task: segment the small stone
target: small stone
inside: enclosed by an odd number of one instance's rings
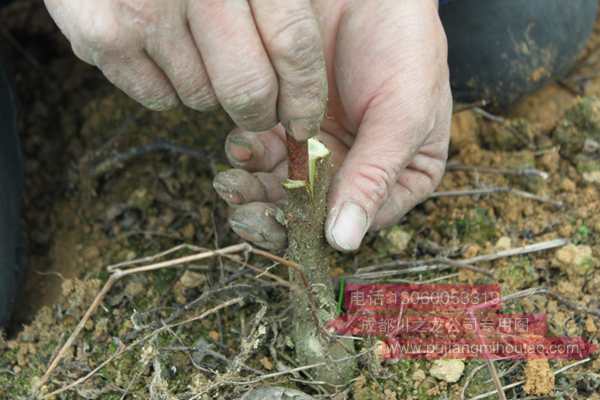
[[[211,221],[211,218],[212,212],[209,208],[205,207],[201,207],[199,211],[199,216],[200,216],[199,220],[201,225],[204,226],[208,225]]]
[[[555,150],[548,151],[540,157],[540,163],[543,168],[548,172],[553,173],[557,171],[559,167],[560,157],[559,151],[557,147]]]
[[[600,171],[592,171],[588,172],[584,172],[582,175],[584,180],[585,181],[589,183],[600,183]]]
[[[422,369],[418,369],[413,372],[412,377],[413,381],[418,385],[419,384],[426,379],[426,373]]]
[[[132,206],[137,208],[141,210],[145,210],[151,205],[153,200],[149,193],[149,191],[145,188],[139,188],[130,195],[128,203]]]
[[[561,182],[560,187],[563,191],[568,192],[575,192],[576,190],[576,185],[572,180],[568,178],[564,178]]]
[[[88,247],[84,250],[83,255],[84,259],[88,261],[96,259],[100,256],[100,250],[95,246],[90,246],[92,247]]]
[[[466,258],[470,258],[474,257],[478,255],[481,249],[481,247],[475,244],[472,244],[467,247],[464,252],[464,257]]]
[[[181,277],[179,281],[183,287],[190,289],[198,287],[205,283],[207,279],[205,275],[200,273],[187,270]]]
[[[558,228],[558,232],[560,236],[565,237],[569,237],[573,234],[574,230],[573,226],[570,224],[564,224]]]
[[[525,382],[524,389],[527,394],[537,396],[548,395],[553,391],[555,384],[555,378],[547,359],[534,359],[528,361],[525,370]]]
[[[429,371],[430,375],[440,380],[450,383],[454,383],[458,381],[462,375],[465,367],[464,362],[461,360],[451,359],[447,360],[443,359],[444,360],[435,360],[432,366]]]
[[[196,231],[195,226],[191,223],[186,224],[181,230],[181,233],[186,240],[193,240],[195,236]]]
[[[84,328],[85,330],[90,331],[94,329],[94,322],[91,320],[87,320],[85,323]]]
[[[592,317],[590,316],[587,317],[585,324],[585,328],[588,333],[593,334],[597,332],[599,330],[598,329]]]
[[[388,245],[387,250],[392,253],[397,254],[402,253],[407,247],[413,235],[412,232],[405,231],[399,226],[394,226],[385,231],[382,232],[381,235],[386,240]]]
[[[502,236],[496,243],[495,248],[498,250],[507,250],[512,248],[512,242],[510,238],[506,236]]]
[[[216,342],[219,341],[220,337],[220,335],[217,331],[213,330],[208,333],[208,334],[211,339]]]
[[[314,400],[314,398],[299,391],[294,389],[283,387],[259,387],[251,390],[243,395],[240,400],[280,400],[284,399],[305,400]]]
[[[273,364],[271,360],[267,357],[262,357],[259,361],[264,368],[269,371],[273,369]]]
[[[378,362],[381,363],[387,359],[389,359],[392,354],[392,351],[390,347],[386,342],[379,340],[378,339],[375,343],[374,348],[375,357]]]
[[[592,255],[592,247],[585,245],[580,245],[578,246],[570,244],[557,251],[556,256],[557,261],[559,262],[562,270],[571,275],[572,274],[583,275],[596,265],[597,261]]]
[[[140,294],[145,291],[145,287],[142,283],[134,281],[133,282],[129,282],[125,288],[125,294],[130,298],[134,298]]]

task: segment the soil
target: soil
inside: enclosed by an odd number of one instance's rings
[[[0,399],[28,399],[57,349],[72,331],[108,277],[106,266],[158,253],[185,242],[200,248],[219,248],[240,242],[228,228],[226,207],[215,195],[210,181],[216,172],[226,167],[221,147],[232,123],[222,111],[201,114],[181,109],[160,113],[148,112],[111,86],[97,70],[77,60],[39,1],[19,1],[0,12],[0,32],[13,64],[21,107],[19,119],[26,162],[26,222],[29,273],[14,327],[0,343]],[[559,208],[556,204],[501,192],[487,196],[440,197],[423,202],[392,230],[369,234],[360,253],[349,255],[329,253],[332,276],[351,275],[357,268],[396,259],[423,259],[439,256],[462,258],[556,238],[568,238],[574,246],[561,253],[550,251],[477,264],[495,274],[505,294],[541,285],[588,309],[600,309],[600,162],[593,144],[598,134],[600,83],[600,24],[576,68],[565,78],[521,100],[503,120],[491,119],[474,109],[454,114],[450,163],[473,168],[449,169],[438,191],[509,186],[564,204]],[[127,345],[129,349],[85,380],[53,398],[76,399],[233,399],[261,384],[291,386],[318,397],[323,394],[320,385],[306,383],[310,375],[281,375],[257,383],[251,379],[297,365],[289,336],[290,309],[294,304],[285,286],[244,266],[269,269],[271,273],[286,279],[288,271],[259,257],[242,255],[201,260],[181,267],[128,276],[116,283],[39,393],[48,394],[84,376]],[[483,363],[469,360],[460,380],[454,384],[438,380],[429,373],[432,363],[426,360],[379,363],[376,359],[361,362],[361,375],[334,399],[458,399],[472,372]],[[507,398],[530,398],[528,392],[564,399],[600,399],[600,361],[595,354],[592,360],[555,377],[548,373],[571,363],[553,360],[547,364],[504,361],[496,363],[503,385],[526,379],[526,385],[507,390]],[[547,313],[550,334],[580,336],[598,344],[600,320],[544,296],[532,296],[510,305],[506,310]],[[489,283],[491,278],[465,269],[407,275],[416,282],[444,277],[443,282]],[[486,368],[479,368],[466,387],[467,398],[495,389]],[[244,300],[195,322],[168,329],[164,326],[186,320],[240,296]],[[542,170],[548,177],[512,175],[506,170]],[[191,254],[183,248],[167,257]],[[579,144],[564,140],[571,133]]]

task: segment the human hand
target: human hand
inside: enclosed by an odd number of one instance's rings
[[[178,0],[106,0],[100,1],[44,0],[49,12],[71,44],[76,55],[88,63],[99,67],[108,79],[131,97],[150,109],[166,110],[180,103],[200,111],[211,108],[220,103],[238,126],[249,131],[267,130],[282,122],[299,141],[315,135],[324,112],[327,86],[319,27],[310,0]]]
[[[449,81],[446,38],[437,13],[437,0],[410,0],[399,2],[394,0],[333,2],[322,0],[315,3],[323,37],[329,87],[327,114],[318,137],[330,148],[336,170],[328,198],[329,212],[325,229],[327,239],[331,246],[342,251],[357,250],[368,229],[377,229],[398,222],[401,217],[433,191],[444,173],[448,147],[452,102]],[[286,230],[277,220],[277,206],[286,200],[281,184],[287,174],[285,135],[283,128],[279,126],[257,135],[237,128],[227,137],[226,152],[231,163],[236,168],[219,174],[213,183],[217,191],[234,209],[229,220],[233,230],[243,238],[269,249],[283,248],[286,243]]]

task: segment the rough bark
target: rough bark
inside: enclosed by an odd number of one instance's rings
[[[336,317],[336,302],[330,277],[326,243],[324,235],[324,223],[327,211],[326,197],[329,185],[331,164],[330,155],[324,145],[314,139],[310,139],[309,175],[308,180],[287,180],[284,185],[288,194],[288,204],[285,212],[286,216],[289,246],[287,254],[288,258],[302,266],[303,272],[310,289],[295,299],[293,337],[298,361],[302,364],[311,364],[325,362],[325,366],[312,370],[311,374],[315,379],[333,384],[345,384],[352,378],[356,361],[350,357],[354,351],[352,342],[329,337],[325,332],[325,324]],[[299,271],[290,270],[290,277],[299,287],[303,287],[304,283]]]

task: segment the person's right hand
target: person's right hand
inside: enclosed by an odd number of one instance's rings
[[[327,89],[325,68],[319,26],[309,0],[101,0],[44,0],[52,17],[69,40],[76,55],[83,60],[100,68],[107,78],[131,97],[150,109],[166,110],[180,103],[197,110],[206,110],[220,103],[240,128],[251,131],[268,130],[280,122],[300,141],[316,134],[324,111]]]
[[[328,195],[328,215],[325,227],[325,235],[330,245],[341,251],[356,251],[368,230],[376,230],[396,223],[414,206],[428,197],[440,181],[444,172],[450,135],[452,100],[449,79],[446,37],[438,13],[437,0],[350,0],[342,1],[320,0],[314,2],[321,24],[329,86],[328,112],[318,137],[331,151],[335,172]],[[287,176],[287,157],[285,131],[280,126],[259,134],[236,129],[230,134],[225,146],[228,157],[234,169],[217,174],[214,181],[215,190],[231,205],[230,226],[240,237],[264,248],[278,249],[286,246],[287,236],[285,227],[281,225],[280,209],[287,199],[281,183]]]

